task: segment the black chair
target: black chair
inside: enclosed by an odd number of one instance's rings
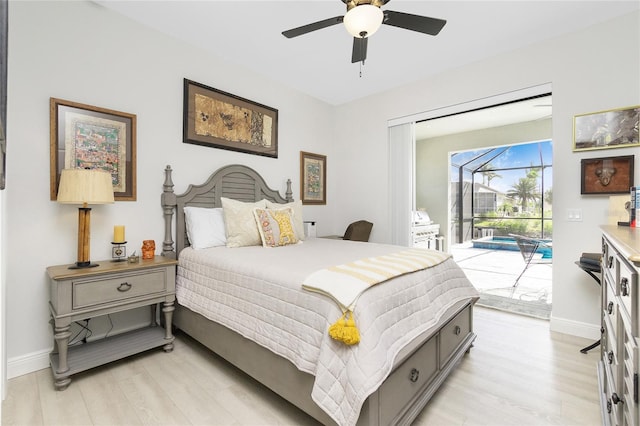
[[[525,262],[525,266],[513,285],[513,287],[516,287],[521,277],[530,266],[534,264],[552,264],[552,248],[551,244],[542,240],[513,234],[508,234],[514,238],[522,256]],[[541,252],[544,252],[541,257],[536,256],[536,254]]]
[[[601,278],[594,274],[601,274],[601,253],[583,253],[579,260],[575,262],[575,264],[593,278],[600,287],[601,285]],[[601,341],[599,340],[592,344],[580,350],[580,353],[587,354],[589,350],[593,349],[600,345]]]
[[[342,240],[348,240],[357,241],[368,242],[369,238],[373,225],[374,224],[365,220],[359,220],[348,225]]]

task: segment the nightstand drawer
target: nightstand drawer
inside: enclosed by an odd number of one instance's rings
[[[167,288],[166,274],[164,269],[157,270],[149,270],[126,274],[116,275],[111,275],[102,279],[96,278],[90,280],[76,281],[73,282],[72,299],[73,300],[72,309],[79,309],[102,304],[118,301],[165,292]]]

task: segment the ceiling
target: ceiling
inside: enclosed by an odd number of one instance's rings
[[[522,0],[500,1],[439,1],[391,0],[383,9],[446,19],[447,23],[438,36],[432,36],[384,25],[369,40],[367,60],[364,65],[351,63],[352,38],[340,24],[291,39],[281,36],[282,31],[331,17],[344,15],[346,9],[342,0],[248,1],[244,0],[216,1],[93,0],[98,4],[157,30],[209,51],[223,60],[253,71],[333,105],[339,105],[455,68],[582,28],[640,9],[639,1],[604,1],[582,0],[526,1]],[[224,82],[202,81],[202,83],[224,90]]]

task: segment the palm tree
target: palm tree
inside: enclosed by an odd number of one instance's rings
[[[532,163],[532,168],[528,169],[526,173],[526,178],[535,180],[538,178],[539,174],[539,169],[535,167],[534,168]]]
[[[484,185],[485,183],[485,178],[486,180],[487,184],[485,185],[490,186],[492,180],[496,178],[500,178],[503,177],[494,171],[495,167],[491,163],[487,163],[477,170],[482,174],[483,182]]]
[[[527,177],[525,178],[520,178],[518,182],[512,185],[511,189],[507,191],[507,194],[510,198],[519,199],[520,201],[521,210],[524,212],[530,200],[535,200],[541,197],[539,193],[538,195],[537,188],[537,184],[536,180],[532,178]]]

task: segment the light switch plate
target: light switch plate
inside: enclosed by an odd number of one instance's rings
[[[567,221],[571,221],[580,222],[583,220],[582,215],[582,209],[567,209]]]

